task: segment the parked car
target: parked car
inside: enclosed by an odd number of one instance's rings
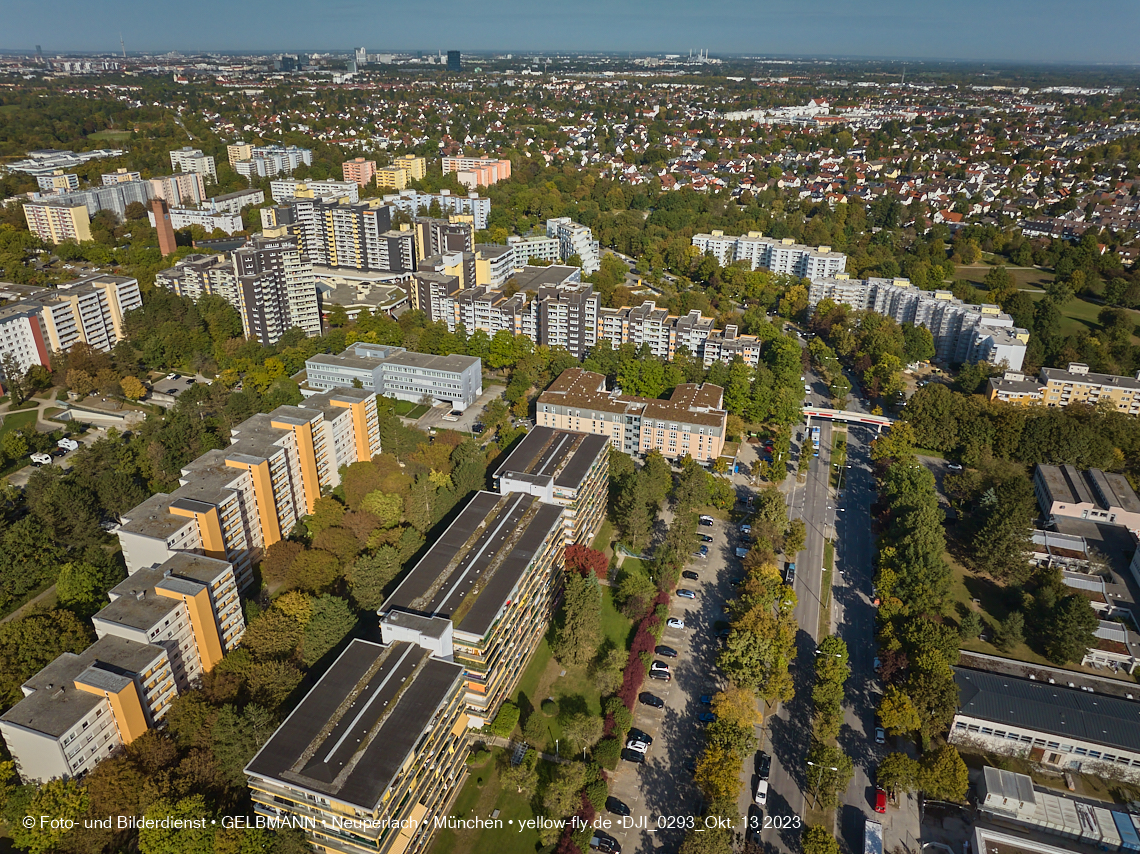
[[[876,672],[880,670],[881,666],[881,662],[880,657],[876,656],[873,661],[873,668]]]
[[[750,524],[746,523],[739,526],[739,532],[742,534],[750,534],[752,529]]]
[[[167,375],[166,379],[169,380],[174,380],[178,378],[179,374],[175,373],[171,373]]]
[[[61,438],[57,443],[58,447],[66,451],[76,451],[79,447],[79,442],[69,438]]]
[[[947,464],[947,468],[952,471],[962,471],[964,467],[960,464],[951,462]]]
[[[623,749],[621,752],[621,758],[628,761],[640,764],[645,764],[645,754],[633,750]]]
[[[880,726],[875,728],[875,740],[877,744],[885,744],[885,731],[883,727]]]
[[[885,813],[887,804],[887,794],[885,790],[881,788],[876,788],[875,798],[874,811],[878,813]]]
[[[700,696],[699,700],[701,704],[710,705],[712,701],[712,695],[706,694]]]
[[[592,850],[600,851],[603,854],[620,854],[621,848],[616,839],[600,830],[599,829],[591,839],[589,845]]]
[[[702,723],[710,723],[715,722],[717,718],[715,714],[711,712],[703,712],[699,714],[698,719]]]
[[[670,672],[670,668],[668,664],[658,660],[654,660],[651,665],[650,670],[651,673],[657,671],[666,672],[666,673]]]
[[[698,550],[698,554],[703,558],[707,558],[708,554],[709,554],[709,550],[707,545],[701,545]]]
[[[637,740],[651,745],[654,741],[653,737],[646,732],[635,727],[631,727],[628,733],[628,738]]]
[[[624,749],[629,750],[633,750],[642,753],[646,753],[649,747],[647,743],[630,739],[626,744]]]
[[[754,792],[754,800],[755,804],[761,807],[765,806],[768,790],[768,781],[766,780],[758,779],[756,785]]]
[[[648,673],[650,678],[660,681],[671,682],[671,675],[668,671],[656,670],[652,670]]]
[[[700,537],[701,541],[705,543],[709,543],[713,542],[713,537],[705,534],[701,534]]]
[[[37,465],[50,465],[52,461],[51,455],[44,453],[33,453],[31,456],[31,461]]]
[[[626,817],[631,815],[631,811],[628,805],[614,796],[609,796],[605,803],[606,809],[611,813],[620,816]]]
[[[709,527],[713,526],[714,522],[713,518],[711,516],[703,515],[699,517],[699,525]]]
[[[643,704],[653,708],[664,708],[665,704],[661,698],[649,692],[643,692],[639,694],[639,701]]]
[[[682,571],[682,577],[686,579],[693,580],[699,580],[699,575],[695,572],[688,570]]]
[[[788,562],[785,572],[785,584],[789,587],[794,585],[796,570],[796,564],[793,562]]]
[[[655,654],[670,658],[677,658],[678,654],[676,650],[671,647],[662,645],[658,645],[655,649]]]
[[[679,589],[675,592],[678,597],[692,600],[696,598],[696,594],[692,590],[684,589]]]
[[[772,760],[772,756],[763,751],[759,751],[757,754],[756,766],[757,770],[757,774],[761,780],[768,780],[770,773]]]
[[[678,618],[671,617],[666,620],[666,627],[685,630],[685,624],[683,620]]]

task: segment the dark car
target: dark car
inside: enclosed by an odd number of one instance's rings
[[[635,727],[628,729],[627,738],[629,740],[639,741],[651,745],[653,742],[653,737],[647,733]]]
[[[701,557],[707,557],[709,553],[709,548],[705,545],[701,545],[698,550]]]
[[[605,803],[606,809],[613,814],[620,816],[630,816],[631,812],[630,807],[622,801],[615,797],[609,796]]]
[[[705,543],[709,543],[713,542],[713,537],[705,534],[701,534],[700,537],[701,541]]]
[[[701,712],[698,718],[700,722],[705,723],[712,723],[716,721],[717,717],[714,713],[710,712]]]
[[[795,580],[796,570],[796,564],[793,562],[789,562],[786,567],[785,574],[785,584],[788,586],[793,586]]]
[[[682,577],[686,579],[693,580],[699,580],[699,575],[693,571],[687,570],[682,572]]]
[[[591,849],[602,852],[602,854],[620,854],[621,850],[620,845],[614,837],[610,836],[602,831],[596,830],[590,841],[589,845]]]
[[[482,433],[484,430],[484,426],[481,422],[477,422],[472,425],[472,433]]]
[[[676,595],[680,598],[691,599],[695,599],[696,595],[693,590],[683,589],[676,589]]]
[[[639,764],[645,764],[645,755],[637,751],[626,748],[623,748],[621,752],[621,758],[627,761]]]
[[[701,695],[699,699],[700,703],[706,705],[710,705],[712,701],[712,695],[704,694],[706,695]]]
[[[649,673],[649,677],[656,680],[668,682],[671,682],[671,675],[668,671],[658,670],[651,670]]]
[[[639,696],[639,701],[643,704],[655,708],[664,708],[665,702],[659,697],[649,692],[642,692]]]
[[[761,751],[757,753],[756,763],[757,773],[761,780],[768,780],[771,768],[772,758],[768,753]]]
[[[668,658],[676,658],[678,655],[677,651],[671,647],[662,645],[655,646],[655,654]]]

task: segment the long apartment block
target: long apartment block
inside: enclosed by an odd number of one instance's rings
[[[906,279],[850,279],[842,275],[812,281],[809,288],[809,304],[814,307],[826,299],[859,310],[870,310],[892,318],[900,324],[925,327],[931,332],[937,360],[945,364],[986,362],[1016,371],[1021,368],[1029,338],[1029,331],[1014,326],[1012,317],[995,305],[964,303],[945,290],[925,291],[918,289]]]
[[[77,777],[161,722],[178,690],[167,648],[108,634],[98,639],[80,654],[64,653],[21,686],[24,698],[0,717],[0,731],[24,782]]]
[[[245,768],[255,811],[260,815],[302,825],[311,844],[318,850],[348,854],[416,854],[426,849],[433,835],[435,819],[444,817],[464,778],[468,720],[464,699],[464,667],[412,642],[387,642],[383,645],[356,639],[345,650]]]
[[[158,493],[123,515],[118,534],[129,574],[164,563],[178,552],[195,552],[233,564],[239,590],[252,583],[252,567],[264,549],[287,536],[294,524],[311,510],[323,491],[339,485],[338,469],[381,452],[374,394],[362,389],[343,388],[310,397],[300,406],[282,406],[270,413],[256,415],[232,429],[232,443],[225,449],[209,451],[183,468],[179,488],[170,493]]]
[[[546,503],[561,506],[566,545],[576,544],[590,545],[600,530],[605,515],[608,491],[610,441],[607,436],[560,430],[537,425],[517,445],[494,473],[494,483],[501,494],[519,492],[533,495]]]
[[[630,455],[642,456],[655,449],[673,461],[688,456],[701,463],[710,463],[722,454],[727,428],[727,413],[723,406],[723,388],[710,384],[682,384],[676,387],[667,401],[623,395],[617,390],[606,391],[606,376],[579,368],[565,370],[539,397],[537,403],[537,425],[563,430],[589,433],[608,437],[613,447]]]
[[[1133,377],[1112,375],[1090,372],[1087,364],[1072,362],[1065,368],[1041,368],[1038,380],[1034,380],[1018,372],[1008,371],[1002,377],[989,379],[987,395],[989,400],[1024,404],[1037,404],[1054,407],[1064,407],[1075,403],[1091,405],[1106,403],[1117,411],[1133,415],[1140,414],[1140,371]]]
[[[476,728],[491,720],[516,683],[549,623],[562,560],[564,537],[561,508],[524,493],[499,494],[479,491],[379,609],[384,643],[410,642],[464,666],[466,710]]]
[[[846,255],[832,251],[830,246],[813,247],[796,243],[791,239],[765,238],[761,232],[754,231],[742,236],[726,236],[723,231],[714,230],[710,233],[693,235],[692,244],[703,253],[716,257],[722,266],[743,261],[748,262],[752,270],[766,268],[774,272],[812,279],[834,276],[845,271]]]

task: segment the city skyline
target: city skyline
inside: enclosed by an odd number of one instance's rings
[[[1031,5],[1021,0],[999,6],[968,0],[951,9],[921,7],[895,0],[876,0],[856,10],[840,0],[818,0],[808,5],[785,0],[760,4],[726,0],[713,16],[708,9],[674,1],[629,0],[616,8],[599,0],[585,0],[570,10],[503,0],[474,18],[454,0],[443,0],[429,32],[418,28],[412,11],[394,3],[367,4],[349,0],[318,6],[307,0],[282,0],[279,16],[266,17],[254,7],[231,6],[207,0],[190,19],[170,7],[125,0],[96,5],[64,0],[50,28],[44,26],[41,6],[18,0],[6,14],[3,50],[33,50],[38,43],[48,53],[75,51],[120,52],[120,32],[128,50],[146,53],[173,51],[347,51],[362,44],[375,52],[437,49],[421,43],[434,40],[439,50],[458,49],[468,52],[574,51],[683,53],[705,49],[713,56],[751,55],[877,58],[1052,63],[1135,64],[1138,58],[1129,34],[1140,25],[1140,7],[1118,0],[1101,3],[1096,13],[1054,0]],[[223,15],[229,26],[216,27]],[[295,22],[308,16],[303,29]]]

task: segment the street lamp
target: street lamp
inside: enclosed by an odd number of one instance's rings
[[[818,768],[820,769],[817,778],[817,783],[814,791],[817,807],[819,804],[819,792],[818,790],[822,780],[822,774],[824,770],[829,770],[838,773],[839,768],[829,766],[817,765],[811,761],[807,761],[807,765]]]

